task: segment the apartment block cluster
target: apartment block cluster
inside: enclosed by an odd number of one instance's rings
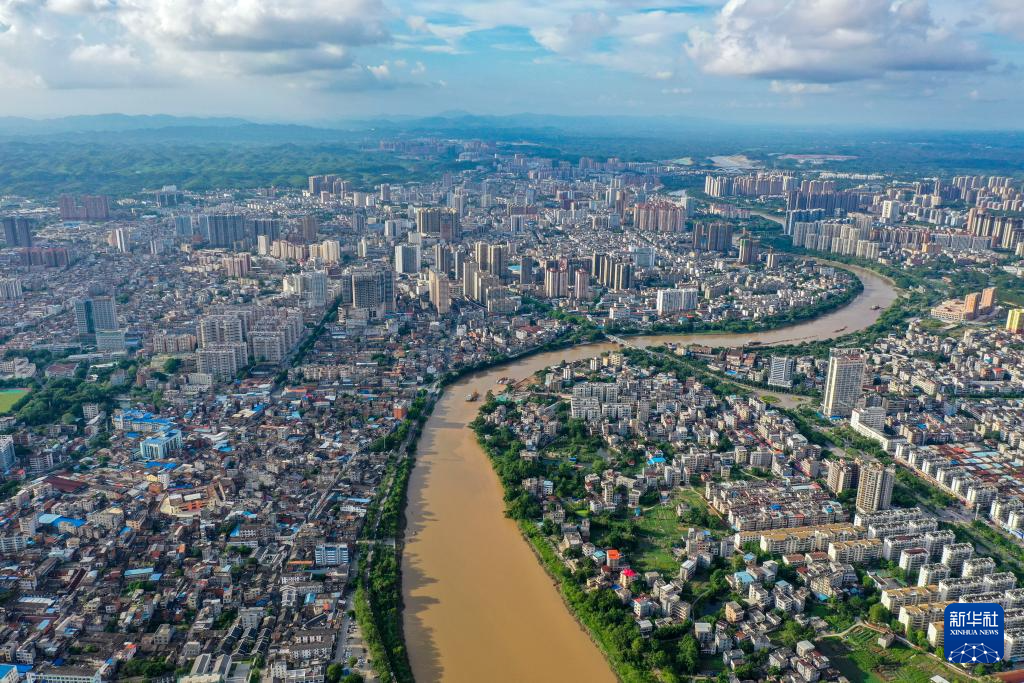
[[[1004,607],[1006,618],[1004,659],[1018,660],[1024,657],[1024,589],[1018,587],[1014,573],[996,571],[997,564],[991,557],[976,556],[974,545],[957,542],[952,531],[920,531],[937,521],[917,508],[893,511],[883,517],[857,519],[858,523],[866,526],[869,540],[881,542],[873,544],[882,558],[891,559],[899,547],[899,565],[909,577],[916,577],[916,583],[905,585],[880,577],[875,578],[881,587],[881,603],[908,631],[925,631],[930,645],[941,648],[944,634],[944,609],[955,602],[971,603],[976,602],[996,603]],[[892,531],[910,532],[896,535]]]
[[[787,209],[786,234],[791,236],[793,244],[808,249],[873,260],[905,260],[944,254],[955,256],[973,252],[1008,251],[1020,256],[1024,220],[1015,215],[1024,197],[1019,179],[997,176],[957,176],[951,179],[932,178],[913,182],[892,181],[887,184],[879,184],[880,177],[842,189],[830,173],[796,175],[785,172],[758,172],[745,175],[706,176],[705,193],[712,197],[737,197],[752,200],[779,198],[784,201]]]
[[[1022,405],[1020,399],[1000,397],[1019,393],[1023,358],[1019,350],[1019,331],[967,329],[959,338],[926,331],[919,323],[912,323],[906,330],[878,339],[870,349],[834,349],[831,356],[822,413],[837,416],[848,415],[851,428],[889,453],[900,466],[974,510],[988,515],[992,522],[1018,537],[1024,537],[1024,519],[1013,513],[1024,490],[1024,468],[1021,464]]]

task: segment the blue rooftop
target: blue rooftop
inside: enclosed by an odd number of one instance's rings
[[[147,567],[143,568],[129,569],[124,572],[124,576],[127,578],[132,577],[143,576],[148,575],[153,573],[154,569],[153,567]]]
[[[754,577],[746,571],[735,572],[734,575],[735,579],[739,581],[743,586],[753,583]]]

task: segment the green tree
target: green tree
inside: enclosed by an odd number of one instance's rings
[[[868,620],[873,623],[885,625],[890,620],[891,616],[889,610],[879,603],[871,606],[868,611]]]
[[[679,653],[677,658],[678,664],[681,670],[686,673],[696,673],[699,666],[699,648],[695,636],[688,634],[680,640]]]
[[[339,663],[333,663],[327,666],[325,680],[326,678],[327,683],[339,683],[344,675],[344,666]]]

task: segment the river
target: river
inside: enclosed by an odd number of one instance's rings
[[[612,682],[615,678],[601,654],[564,605],[557,590],[513,522],[503,516],[503,492],[498,479],[467,425],[474,419],[480,403],[465,402],[466,395],[475,390],[484,395],[502,377],[522,378],[559,361],[587,358],[618,347],[612,343],[600,343],[540,354],[467,377],[447,389],[424,428],[409,486],[403,568],[404,630],[413,671],[418,682],[448,681],[474,683],[565,681]],[[856,272],[864,284],[864,291],[847,306],[812,321],[767,332],[738,334],[671,335],[630,338],[630,344],[641,346],[667,342],[708,344],[714,346],[740,346],[756,341],[764,344],[826,339],[867,327],[898,297],[891,284],[870,271],[843,265]]]

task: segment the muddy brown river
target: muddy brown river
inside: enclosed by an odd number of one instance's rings
[[[403,569],[404,629],[412,667],[418,682],[451,681],[460,683],[609,682],[616,679],[602,655],[565,607],[555,586],[514,524],[503,516],[503,493],[498,479],[467,425],[474,419],[480,402],[466,402],[467,393],[494,390],[500,377],[522,378],[559,361],[587,358],[618,347],[612,343],[600,343],[537,355],[470,376],[447,389],[425,426],[409,487]],[[827,339],[867,327],[897,298],[897,291],[885,280],[870,271],[843,265],[859,275],[865,290],[847,306],[812,321],[762,333],[681,335],[630,338],[630,344],[701,343],[716,346],[740,346],[756,341],[765,344]]]

